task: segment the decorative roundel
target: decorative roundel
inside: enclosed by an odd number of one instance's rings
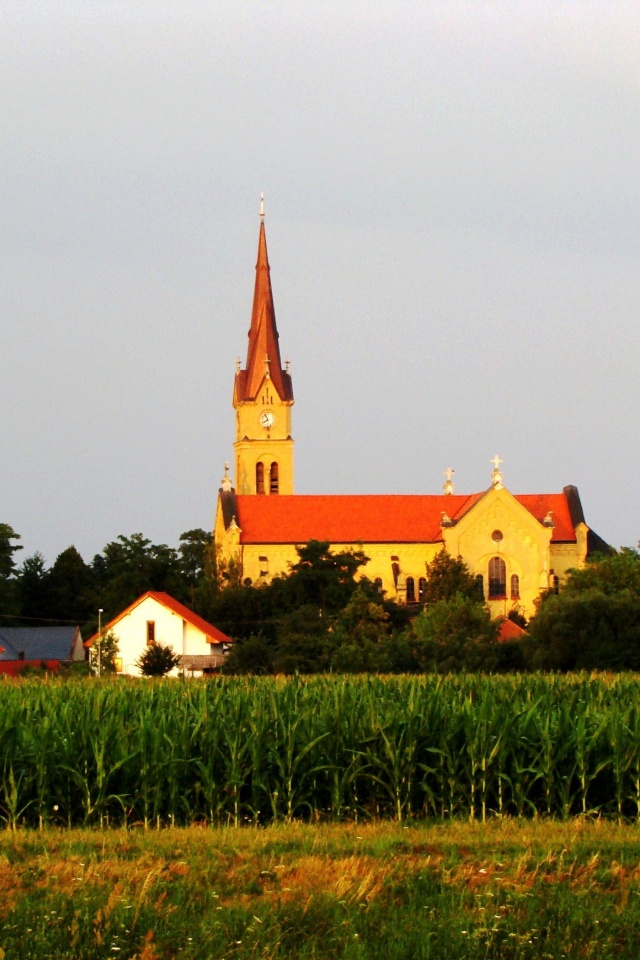
[[[502,531],[495,529],[497,530],[494,530],[491,536],[492,536],[492,540],[497,543],[503,540],[503,535]]]

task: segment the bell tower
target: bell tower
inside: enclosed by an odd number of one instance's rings
[[[288,360],[283,370],[281,362],[267,251],[264,217],[264,201],[261,197],[259,240],[254,295],[246,363],[244,370],[238,359],[235,378],[233,404],[236,411],[235,470],[235,489],[238,494],[274,495],[293,494],[293,440],[291,434],[291,410],[294,400]]]

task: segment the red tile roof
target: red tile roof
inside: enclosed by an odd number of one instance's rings
[[[520,625],[505,617],[501,623],[498,635],[498,642],[504,642],[520,639],[526,632]]]
[[[542,521],[551,510],[554,527],[551,540],[555,542],[575,542],[576,538],[575,529],[571,519],[567,498],[563,492],[559,494],[532,494],[516,495],[516,499],[538,520]]]
[[[204,633],[209,643],[232,643],[231,638],[180,603],[168,594],[163,592],[148,591],[140,597],[103,627],[103,633],[107,633],[114,625],[147,598],[152,598]],[[99,634],[96,633],[83,644],[88,648],[97,638]]]
[[[442,543],[441,519],[444,511],[452,520],[459,520],[485,493],[468,495],[307,495],[273,496],[238,495],[236,520],[241,530],[241,543],[304,543],[312,539],[340,543]],[[524,495],[515,497],[540,522],[552,509],[555,526],[551,541],[576,541],[565,495]]]

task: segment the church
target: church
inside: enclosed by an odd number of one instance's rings
[[[227,464],[219,492],[214,532],[218,556],[223,565],[233,564],[244,582],[259,585],[288,570],[297,559],[296,547],[312,540],[329,541],[333,550],[362,549],[369,559],[362,573],[380,584],[387,596],[401,603],[420,603],[426,582],[427,566],[443,548],[453,557],[462,557],[476,578],[479,590],[495,617],[516,609],[530,617],[541,592],[559,587],[570,568],[581,567],[590,553],[609,548],[586,524],[577,487],[567,485],[559,493],[513,494],[504,486],[500,457],[493,457],[489,488],[472,494],[455,493],[451,468],[445,472],[446,480],[441,494],[391,495],[298,495],[294,493],[294,442],[292,436],[293,385],[288,362],[282,365],[270,276],[263,207],[261,211],[253,304],[245,368],[237,360],[233,396],[236,419],[234,462],[235,488]]]

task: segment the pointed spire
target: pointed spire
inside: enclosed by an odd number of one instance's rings
[[[246,365],[246,370],[241,372],[241,381],[238,400],[255,399],[267,370],[273,386],[282,400],[293,400],[291,381],[288,372],[283,370],[280,355],[272,290],[271,286],[264,219],[264,198],[262,194],[261,199],[259,241],[253,304]]]

